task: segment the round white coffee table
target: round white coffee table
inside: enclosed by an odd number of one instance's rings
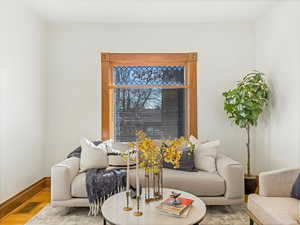
[[[105,225],[108,223],[112,225],[191,225],[198,224],[204,219],[206,212],[206,207],[204,202],[197,197],[189,193],[183,191],[171,189],[164,189],[164,199],[166,199],[171,193],[173,191],[181,193],[181,197],[192,199],[194,199],[192,207],[187,217],[181,218],[165,215],[160,213],[155,207],[160,204],[161,201],[153,202],[146,204],[142,194],[140,202],[140,211],[144,214],[141,216],[134,216],[133,214],[136,210],[136,200],[130,198],[130,205],[133,209],[130,211],[124,211],[123,209],[126,203],[125,191],[114,195],[107,199],[103,204],[101,208],[104,224]]]

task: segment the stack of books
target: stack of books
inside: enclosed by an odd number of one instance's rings
[[[191,209],[193,201],[192,199],[182,198],[175,199],[181,201],[181,204],[177,205],[172,204],[172,203],[174,199],[170,197],[159,204],[156,208],[162,213],[168,215],[179,217],[187,217]]]

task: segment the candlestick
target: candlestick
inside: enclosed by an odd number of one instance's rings
[[[136,150],[136,195],[139,196],[140,196],[140,192],[139,177],[139,152],[137,148]]]
[[[123,208],[124,211],[131,211],[132,209],[133,208],[129,207],[129,191],[126,191],[126,207]]]
[[[137,202],[137,211],[135,212],[134,213],[135,216],[140,216],[144,214],[140,211],[140,197],[138,194],[136,198]]]
[[[130,181],[129,178],[130,173],[129,175],[130,171],[130,151],[128,151],[128,153],[127,158],[128,156],[127,161],[127,177],[126,188],[126,192],[129,192],[129,186],[130,188],[129,184]]]

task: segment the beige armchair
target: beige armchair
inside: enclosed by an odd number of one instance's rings
[[[299,200],[290,197],[291,195],[292,187],[300,171],[300,168],[296,169],[284,169],[268,172],[264,172],[259,175],[259,194],[253,194],[249,195],[248,199],[247,208],[247,212],[250,218],[250,224],[253,225],[255,221],[255,223],[259,225],[299,225]]]

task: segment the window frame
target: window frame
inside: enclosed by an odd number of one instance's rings
[[[114,128],[113,109],[114,105],[113,100],[113,90],[116,88],[186,88],[186,136],[192,135],[197,137],[197,53],[194,52],[190,53],[113,53],[103,52],[101,55],[101,104],[101,122],[100,126],[102,129],[102,140],[107,140],[114,137],[113,126]],[[173,66],[184,66],[185,70],[185,77],[186,81],[185,85],[173,86],[141,86],[113,85],[113,66],[166,66],[164,65]]]

